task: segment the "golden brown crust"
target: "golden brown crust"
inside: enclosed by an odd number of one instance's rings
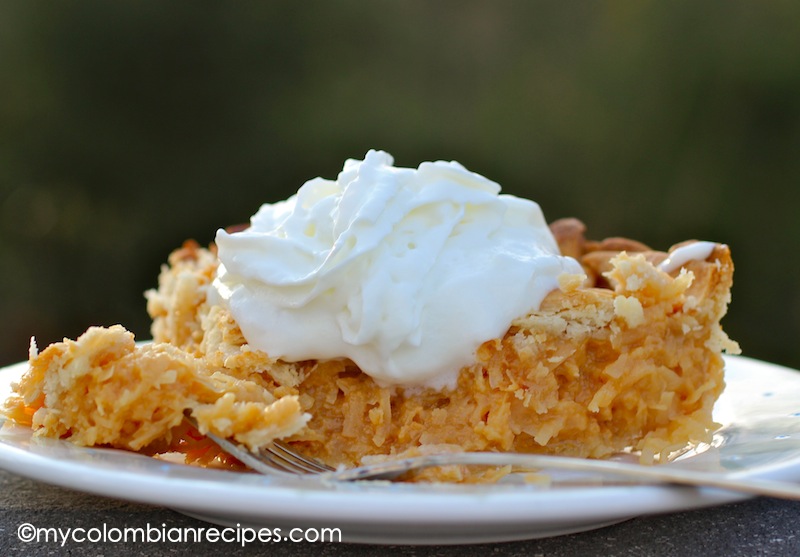
[[[586,227],[583,222],[575,218],[566,218],[557,220],[550,224],[550,229],[558,244],[562,255],[579,259],[586,251],[586,241],[585,237]]]

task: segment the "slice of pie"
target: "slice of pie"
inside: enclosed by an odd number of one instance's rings
[[[256,449],[277,439],[288,441],[305,454],[335,466],[442,451],[519,451],[602,458],[623,450],[638,450],[644,463],[663,459],[690,443],[708,441],[713,430],[712,409],[724,386],[722,352],[738,350],[719,327],[729,301],[733,267],[727,246],[695,241],[661,254],[631,240],[586,241],[580,221],[560,220],[549,228],[537,203],[501,193],[500,185],[452,161],[423,162],[416,169],[395,166],[390,154],[371,149],[362,160],[347,160],[335,180],[311,179],[287,200],[262,205],[243,230],[219,232],[210,250],[191,243],[174,252],[160,275],[158,289],[147,293],[154,342],[140,347],[123,327],[92,328],[75,341],[56,343],[39,352],[32,343],[29,369],[5,409],[14,421],[32,426],[36,434],[63,438],[82,445],[114,446],[152,454],[170,453],[190,463],[232,465],[204,435],[208,430]],[[490,480],[506,472],[446,468],[422,476],[442,480]],[[199,429],[187,425],[184,412],[193,414]]]
[[[172,253],[159,278],[159,288],[147,293],[154,343],[141,346],[122,327],[94,328],[77,340],[54,344],[40,353],[32,348],[30,369],[15,390],[19,395],[7,402],[6,412],[14,421],[32,426],[36,434],[67,439],[78,444],[112,446],[153,454],[178,453],[189,463],[235,465],[204,439],[202,432],[210,430],[256,448],[278,438],[329,464],[350,466],[376,459],[442,451],[517,451],[601,458],[626,450],[640,451],[642,462],[655,462],[693,443],[709,442],[713,431],[712,409],[724,386],[722,352],[738,352],[738,346],[725,335],[719,323],[729,304],[733,266],[727,245],[687,243],[660,253],[632,240],[613,238],[598,242],[586,241],[582,223],[570,219],[550,225],[562,253],[580,261],[586,275],[565,275],[537,310],[513,320],[504,336],[481,344],[472,364],[461,369],[455,387],[381,386],[348,358],[284,362],[250,346],[226,307],[209,302],[208,294],[219,263],[214,250],[189,243]],[[491,480],[501,473],[449,468],[425,472],[424,478],[450,481]],[[200,424],[199,433],[181,420],[185,409],[191,409]]]

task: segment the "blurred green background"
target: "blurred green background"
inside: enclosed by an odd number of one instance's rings
[[[727,242],[737,265],[733,302],[725,326],[747,355],[800,368],[800,330],[798,182],[800,178],[800,2],[654,2],[410,1],[271,2],[31,1],[0,3],[0,366],[24,359],[32,334],[41,346],[66,336],[74,338],[91,325],[124,324],[141,339],[150,336],[143,291],[152,286],[169,252],[189,237],[208,244],[218,227],[246,221],[261,203],[285,198],[312,176],[335,177],[347,157],[362,157],[370,147],[386,149],[405,167],[434,159],[454,160],[501,183],[504,191],[538,200],[549,219],[576,215],[588,224],[591,236],[625,235],[662,249],[690,237]]]

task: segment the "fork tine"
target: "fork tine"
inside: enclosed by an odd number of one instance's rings
[[[267,446],[264,450],[273,456],[284,461],[290,462],[292,466],[305,473],[316,474],[334,471],[333,468],[317,460],[298,453],[286,444],[279,441],[274,441],[271,445]]]
[[[262,474],[269,475],[283,475],[296,476],[297,472],[280,467],[275,464],[270,460],[265,459],[249,451],[244,447],[216,435],[210,432],[205,435],[214,442],[227,453],[235,457],[244,464],[251,469]]]
[[[254,455],[269,466],[277,470],[293,474],[294,475],[306,475],[308,472],[291,460],[281,455],[270,446],[260,448]]]
[[[275,441],[256,452],[252,452],[239,444],[207,431],[205,435],[228,453],[240,460],[244,464],[255,471],[266,474],[315,475],[334,471],[334,469],[315,459],[301,455],[284,443]],[[187,409],[184,413],[185,420],[194,427],[198,428],[197,422]]]
[[[284,458],[277,457],[273,455],[267,454],[263,450],[258,453],[253,453],[245,447],[237,443],[217,435],[209,431],[204,434],[223,450],[237,459],[251,469],[264,475],[297,476],[305,473],[293,465]],[[187,409],[184,413],[184,418],[190,425],[199,430],[199,426],[195,418],[191,416],[190,410]]]
[[[304,464],[301,460],[292,457],[296,454],[288,450],[282,451],[271,444],[260,449],[257,454],[259,458],[277,469],[297,475],[311,475],[320,473],[318,468],[314,468]]]

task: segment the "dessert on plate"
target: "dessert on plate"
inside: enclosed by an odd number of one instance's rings
[[[548,225],[536,203],[500,193],[500,186],[454,162],[423,163],[416,169],[395,167],[389,154],[371,150],[362,161],[348,160],[336,180],[312,179],[288,200],[262,206],[247,227],[220,231],[209,249],[190,242],[173,252],[159,277],[158,288],[146,293],[154,342],[139,345],[123,327],[91,328],[75,341],[65,340],[39,351],[32,341],[29,367],[4,409],[12,421],[33,427],[35,434],[61,438],[81,445],[117,447],[209,466],[237,466],[202,435],[208,431],[237,440],[254,451],[278,438],[331,465],[353,466],[373,460],[444,451],[516,451],[603,458],[625,450],[637,451],[643,463],[659,461],[693,443],[709,442],[713,431],[712,409],[724,386],[722,353],[739,351],[719,326],[730,300],[733,266],[728,246],[709,242],[684,242],[661,253],[628,238],[588,241],[582,222],[565,218]],[[420,477],[441,481],[490,481],[509,471],[450,468],[425,471]],[[182,420],[186,409],[198,420],[199,431]]]

